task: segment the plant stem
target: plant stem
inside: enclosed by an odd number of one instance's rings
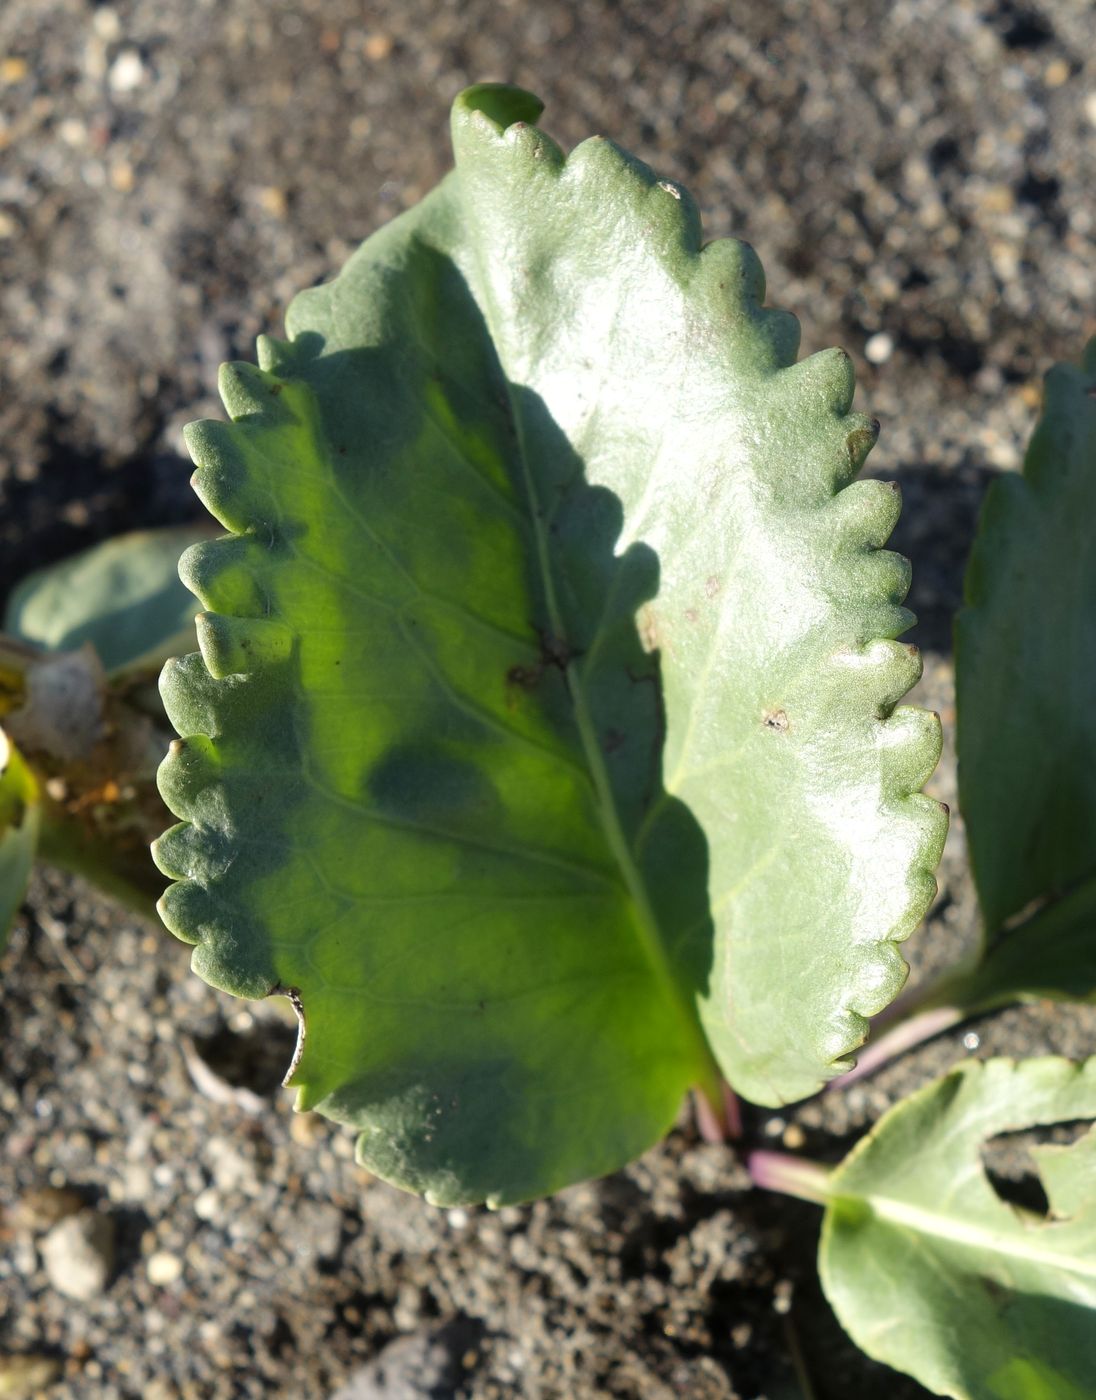
[[[722,1082],[722,1115],[717,1114],[706,1093],[699,1089],[694,1090],[694,1103],[697,1128],[703,1141],[710,1143],[723,1143],[729,1140],[736,1141],[742,1137],[742,1119],[740,1102],[728,1083]]]
[[[783,1153],[760,1150],[749,1154],[747,1169],[755,1185],[763,1189],[774,1191],[823,1206],[831,1199],[828,1185],[830,1170],[821,1164]]]
[[[872,1073],[897,1055],[926,1041],[958,1024],[972,1014],[968,1010],[954,1006],[938,1006],[929,1008],[898,1022],[877,1039],[870,1042],[860,1054],[856,1066],[828,1083],[826,1092],[846,1086]]]

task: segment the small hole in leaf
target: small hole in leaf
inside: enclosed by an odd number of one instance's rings
[[[988,1140],[982,1147],[982,1163],[988,1180],[998,1198],[1010,1206],[1040,1216],[1049,1215],[1049,1202],[1031,1153],[1033,1147],[1048,1145],[1069,1146],[1090,1129],[1091,1122],[1078,1121],[1001,1134]]]
[[[986,1176],[995,1193],[1002,1202],[1015,1208],[1040,1216],[1046,1216],[1049,1211],[1049,1202],[1041,1182],[1034,1170],[1018,1175],[1007,1175],[985,1165]]]

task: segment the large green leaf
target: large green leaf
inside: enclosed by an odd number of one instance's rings
[[[91,641],[108,674],[149,670],[154,674],[167,658],[194,644],[194,598],[179,580],[177,565],[180,552],[209,533],[207,529],[193,526],[135,532],[114,538],[28,576],[11,594],[4,619],[5,632],[54,651],[74,650]]]
[[[1021,1061],[969,1062],[892,1109],[829,1177],[819,1264],[825,1291],[846,1330],[867,1354],[911,1374],[935,1393],[971,1400],[1090,1400],[1096,1390],[1096,1131],[1091,1130],[1071,1147],[1043,1146],[1031,1150],[1051,1207],[1047,1219],[1018,1209],[999,1199],[982,1168],[982,1146],[995,1135],[1096,1116],[1096,1058],[1080,1066],[1055,1058]]]
[[[11,922],[23,899],[35,853],[40,815],[37,784],[18,751],[11,743],[4,731],[0,728],[0,950],[4,948]]]
[[[514,89],[476,87],[459,98],[452,117],[457,169],[422,204],[372,237],[333,284],[300,295],[289,310],[289,342],[260,341],[260,369],[228,367],[221,387],[233,424],[199,423],[190,436],[199,494],[236,537],[189,551],[182,572],[209,611],[198,620],[202,654],[167,668],[162,693],[182,739],[161,771],[164,798],[184,821],[157,844],[160,867],[179,882],[162,902],[167,926],[197,944],[195,968],[216,985],[250,996],[293,987],[308,1028],[295,1074],[303,1101],[365,1130],[358,1150],[373,1171],[442,1200],[518,1200],[616,1166],[660,1136],[691,1083],[718,1097],[718,1065],[740,1091],[770,1103],[810,1093],[839,1066],[906,975],[893,941],[909,932],[931,897],[944,820],[936,804],[916,794],[939,752],[936,718],[892,707],[919,673],[917,652],[892,640],[907,626],[905,561],[880,549],[897,517],[897,494],[882,482],[849,483],[874,440],[874,425],[849,411],[853,372],[840,351],[795,364],[796,322],[762,307],[763,278],[752,250],[732,240],[703,247],[691,199],[601,138],[567,157],[532,125],[541,104]]]
[[[1027,452],[1023,475],[1003,475],[989,490],[967,577],[967,605],[958,620],[956,666],[960,795],[984,923],[982,962],[971,974],[942,994],[967,1007],[993,1005],[1024,996],[1093,997],[1096,993],[1096,553],[1091,542],[1091,521],[1096,512],[1096,340],[1092,341],[1081,365],[1059,365],[1047,376],[1044,414]]]

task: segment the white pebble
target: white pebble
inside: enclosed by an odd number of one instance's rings
[[[121,22],[117,13],[112,7],[102,6],[95,11],[92,23],[96,34],[106,42],[114,42],[120,37],[122,30]]]
[[[871,336],[866,343],[864,353],[867,360],[873,364],[880,365],[886,363],[894,352],[894,342],[891,336],[885,332],[880,332]]]
[[[83,1210],[56,1224],[42,1240],[41,1251],[47,1275],[53,1288],[67,1297],[84,1302],[97,1298],[105,1291],[113,1271],[114,1251],[114,1225],[109,1217],[94,1210]]]
[[[144,82],[146,74],[145,66],[138,52],[133,49],[126,49],[121,52],[110,67],[108,80],[111,90],[117,93],[127,93],[135,90]]]
[[[157,1286],[167,1286],[176,1282],[181,1277],[183,1270],[183,1262],[178,1256],[166,1251],[157,1251],[148,1258],[146,1269],[148,1278],[151,1283]]]
[[[200,1219],[207,1221],[215,1220],[220,1212],[220,1201],[217,1191],[212,1188],[206,1188],[197,1195],[194,1201],[194,1213]]]

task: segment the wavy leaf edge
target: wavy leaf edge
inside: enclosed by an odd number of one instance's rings
[[[199,492],[231,535],[187,550],[179,569],[184,582],[205,603],[213,577],[223,598],[226,588],[236,596],[232,611],[206,611],[198,616],[200,654],[167,664],[161,685],[170,718],[203,706],[210,720],[201,731],[180,734],[161,770],[161,790],[169,806],[185,819],[157,842],[153,851],[164,874],[177,880],[160,902],[161,918],[175,935],[194,944],[193,968],[209,984],[244,998],[291,992],[301,1020],[301,1039],[287,1083],[301,1059],[307,1012],[298,989],[285,988],[246,936],[246,913],[223,922],[211,917],[211,890],[185,868],[178,852],[205,842],[202,863],[208,869],[232,863],[231,839],[211,831],[209,823],[190,820],[215,777],[219,706],[240,703],[246,686],[249,709],[276,702],[294,639],[279,622],[264,616],[264,602],[249,578],[243,551],[256,542],[262,544],[269,527],[253,504],[235,499],[234,485],[202,448],[198,424],[188,436],[203,479]],[[920,675],[920,654],[887,634],[849,652],[848,664],[873,671],[880,745],[890,763],[888,801],[895,816],[916,823],[920,858],[908,866],[903,913],[875,943],[879,958],[914,930],[937,892],[934,875],[946,829],[946,808],[920,791],[938,761],[941,742],[938,717],[897,703]],[[849,410],[852,396],[851,360],[839,350],[796,363],[797,333],[789,338],[787,316],[761,308],[765,281],[749,245],[734,244],[746,286],[744,301],[752,320],[768,317],[774,361],[770,371],[810,375],[809,391],[825,396],[850,428],[848,461],[835,473],[828,499],[859,515],[865,554],[880,554],[897,516],[895,493],[885,483],[852,482],[875,438]],[[224,367],[221,392],[230,415],[243,430],[260,394],[300,396],[307,416],[307,387],[275,374],[294,347],[263,337],[258,342],[259,371],[245,364]],[[549,141],[525,125],[541,111],[536,98],[494,85],[470,89],[457,100],[453,116],[488,125],[497,139]],[[900,988],[909,970],[895,949],[883,984],[850,993],[832,1047],[831,1072],[840,1073],[868,1031],[868,1021]],[[673,186],[678,232],[698,273],[702,252],[733,242],[703,245],[691,202]],[[908,573],[901,584],[888,579],[879,602],[890,604],[908,587]],[[586,141],[559,164],[560,171],[591,143]],[[900,608],[899,634],[913,619]],[[311,1106],[307,1084],[301,1088],[300,1106]],[[524,115],[513,120],[514,102]]]

